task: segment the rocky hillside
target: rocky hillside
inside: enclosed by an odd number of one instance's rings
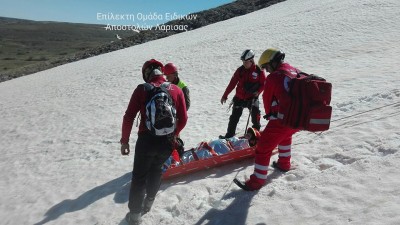
[[[188,31],[255,11],[283,1],[285,0],[240,0],[227,4],[211,9],[187,15],[190,19],[179,19],[168,22],[160,26],[145,30],[138,29],[137,32],[120,30],[113,32],[107,31],[103,25],[94,25],[47,22],[37,22],[26,20],[18,20],[7,18],[0,18],[0,26],[5,32],[0,33],[1,46],[0,53],[0,82],[26,75],[78,60],[128,47],[157,39],[166,37],[178,33]],[[116,33],[123,34],[126,38],[116,39]]]

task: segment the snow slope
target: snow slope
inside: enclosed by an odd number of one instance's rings
[[[236,224],[240,225],[293,224],[399,224],[400,194],[399,164],[400,130],[400,59],[400,2],[396,0],[289,0],[262,10],[192,31],[69,64],[28,76],[0,83],[0,175],[0,211],[1,225],[22,224],[125,224],[123,219],[126,213],[133,156],[123,157],[119,152],[120,127],[123,115],[133,90],[142,80],[140,70],[144,61],[154,57],[166,63],[171,61],[179,66],[182,78],[190,87],[192,100],[188,124],[181,135],[188,147],[193,147],[201,141],[208,141],[225,132],[230,114],[226,105],[221,106],[219,101],[233,72],[241,63],[239,56],[245,48],[253,48],[258,56],[268,47],[279,47],[286,52],[288,62],[307,72],[319,74],[333,83],[334,89],[332,104],[334,109],[333,121],[330,130],[321,134],[301,132],[294,136],[292,158],[297,168],[283,175],[271,169],[269,183],[258,192],[243,192],[230,183],[233,178],[245,179],[253,172],[252,159],[164,182],[151,212],[143,217],[143,224],[202,224],[215,225]],[[244,132],[248,112],[244,112],[237,132]],[[136,138],[136,127],[130,142],[133,149]]]

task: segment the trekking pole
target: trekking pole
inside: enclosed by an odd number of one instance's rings
[[[254,100],[253,98],[252,103],[250,107],[249,117],[248,115],[248,117],[246,126],[244,135],[246,135],[249,122],[251,114],[252,114],[253,105],[255,101],[255,98]]]
[[[233,99],[229,104],[228,108],[226,112],[229,112],[233,104]]]

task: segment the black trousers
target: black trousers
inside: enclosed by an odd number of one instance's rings
[[[254,99],[242,100],[235,97],[233,99],[232,113],[229,119],[228,127],[227,130],[226,137],[230,137],[234,136],[236,132],[236,128],[242,114],[244,108],[249,108],[247,109],[251,110],[251,115],[252,127],[258,129],[256,130],[260,130],[261,125],[260,122],[260,116],[259,103],[258,99],[252,100]]]
[[[143,201],[146,195],[153,198],[155,197],[160,187],[162,174],[161,166],[168,158],[172,152],[172,145],[171,138],[164,136],[160,137],[154,136],[148,133],[142,133],[138,135],[135,150],[134,161],[128,207],[132,213],[141,213]]]

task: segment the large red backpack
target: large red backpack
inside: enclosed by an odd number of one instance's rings
[[[282,71],[284,75],[291,79],[288,83],[288,95],[279,102],[279,109],[278,118],[280,118],[283,125],[296,129],[305,130],[313,132],[320,131],[324,131],[329,129],[332,112],[332,108],[330,105],[332,90],[332,84],[328,82],[324,79],[315,75],[300,72],[295,75],[291,74],[290,72]]]

